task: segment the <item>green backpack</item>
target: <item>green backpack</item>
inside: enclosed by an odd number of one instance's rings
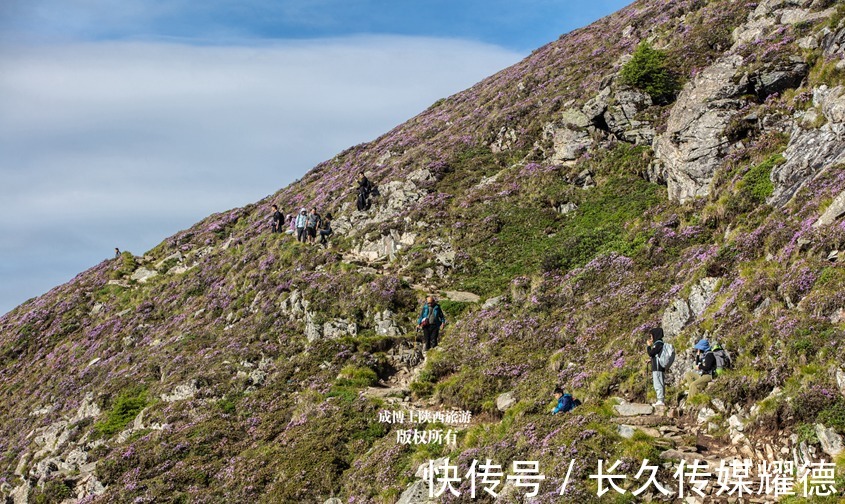
[[[724,370],[733,368],[733,362],[730,353],[721,346],[718,342],[714,342],[711,347],[711,351],[715,358],[717,367],[714,373],[714,377],[721,375],[724,371]]]

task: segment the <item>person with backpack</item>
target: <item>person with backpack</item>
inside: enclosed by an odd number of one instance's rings
[[[359,172],[360,176],[358,182],[358,186],[356,202],[356,206],[359,211],[369,210],[371,203],[370,196],[374,191],[375,187],[372,183],[366,176],[363,170]]]
[[[272,217],[272,222],[271,233],[282,233],[282,227],[284,222],[284,218],[276,204],[272,204],[272,208],[274,211]]]
[[[296,235],[297,241],[305,243],[306,238],[306,234],[305,229],[307,217],[307,211],[305,208],[301,208],[300,212],[297,216],[295,222],[296,231]]]
[[[580,401],[572,397],[569,393],[565,393],[561,387],[557,386],[554,390],[554,395],[557,401],[557,405],[552,412],[552,415],[568,412],[580,405]]]
[[[327,237],[334,233],[331,227],[332,214],[328,211],[325,217],[322,221],[322,224],[319,231],[320,240],[320,244],[328,245]]]
[[[438,345],[440,327],[446,324],[446,319],[439,304],[433,296],[428,296],[418,319],[417,329],[423,329],[424,339],[424,350],[430,350]]]
[[[318,212],[316,207],[312,207],[311,212],[307,215],[306,220],[306,231],[308,242],[313,245],[315,241],[317,233],[317,229],[320,225],[322,219]]]
[[[670,367],[674,360],[675,353],[672,345],[663,341],[664,335],[663,328],[656,327],[649,330],[651,338],[651,344],[647,346],[647,352],[651,362],[652,376],[653,384],[657,397],[657,401],[651,405],[657,407],[661,407],[665,406],[665,371]]]
[[[688,388],[687,396],[691,397],[695,395],[702,389],[713,379],[713,375],[717,367],[716,357],[713,353],[710,343],[707,339],[702,339],[695,344],[694,348],[697,352],[696,359],[696,369],[685,374],[684,381]]]

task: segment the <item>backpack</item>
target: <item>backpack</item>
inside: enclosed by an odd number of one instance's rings
[[[582,403],[580,399],[574,398],[572,402],[573,406],[571,407],[574,409],[576,407],[580,406]]]
[[[723,373],[725,369],[731,369],[733,365],[732,359],[728,351],[721,347],[720,343],[714,343],[711,350],[716,360],[716,364],[717,368],[714,375],[717,376]]]
[[[662,367],[664,371],[669,369],[673,363],[675,359],[675,350],[672,344],[667,342],[663,342],[663,347],[660,353],[657,357],[658,364]]]

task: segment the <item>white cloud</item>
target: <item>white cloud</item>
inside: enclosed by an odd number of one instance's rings
[[[16,267],[0,269],[0,313],[70,277],[108,255],[114,245],[141,253],[169,235],[211,213],[252,202],[288,184],[317,163],[354,144],[373,139],[441,98],[464,88],[523,57],[499,47],[457,40],[381,36],[226,47],[152,43],[105,42],[29,47],[0,46],[0,216],[0,236],[15,238],[0,240],[0,261]],[[32,278],[31,289],[20,287]]]

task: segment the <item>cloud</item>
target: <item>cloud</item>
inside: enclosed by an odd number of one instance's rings
[[[457,40],[406,37],[372,36],[308,41],[265,43],[229,47],[155,43],[104,42],[22,47],[0,46],[0,231],[0,262],[9,265],[0,270],[0,314],[109,256],[114,245],[140,253],[210,213],[253,202],[302,176],[309,168],[349,146],[377,137],[442,97],[450,95],[517,61],[522,55],[494,46]]]

